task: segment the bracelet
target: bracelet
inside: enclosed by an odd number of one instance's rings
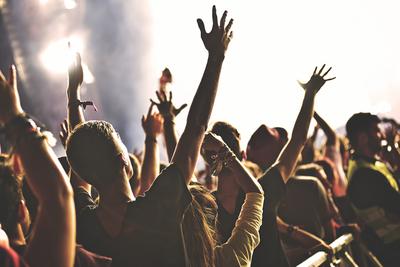
[[[210,165],[211,170],[211,174],[215,176],[218,176],[220,172],[232,162],[233,162],[236,157],[229,147],[225,145],[221,148],[217,154],[211,156],[212,162],[211,167]]]
[[[288,225],[287,232],[288,235],[290,236],[293,232],[298,231],[299,227],[297,226],[292,225]]]
[[[89,106],[93,106],[94,111],[98,112],[97,111],[97,109],[93,101],[84,101],[76,100],[68,103],[68,107],[77,107],[82,106],[83,109],[86,110],[86,107]]]

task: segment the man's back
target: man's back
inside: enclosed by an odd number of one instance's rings
[[[311,177],[292,177],[286,185],[287,189],[286,194],[280,205],[278,214],[285,222],[296,225],[309,232],[321,238],[325,237],[324,225],[331,219],[329,212],[327,196],[322,184],[317,178]]]
[[[181,232],[181,221],[184,213],[191,200],[191,196],[184,181],[182,176],[175,165],[169,165],[160,175],[154,183],[151,189],[147,192],[145,197],[141,197],[128,204],[121,232],[114,238],[109,236],[96,215],[96,207],[86,207],[80,214],[78,218],[78,240],[87,249],[100,254],[113,257],[113,266],[185,266],[183,244]]]

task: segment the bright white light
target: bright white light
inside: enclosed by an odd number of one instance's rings
[[[39,2],[42,6],[43,5],[47,4],[49,0],[39,0]]]
[[[64,38],[56,41],[49,44],[45,50],[40,54],[40,59],[46,69],[54,73],[59,74],[67,72],[68,67],[74,59],[76,51],[82,53],[83,48],[83,44],[81,39],[73,36],[68,38]],[[70,43],[70,48],[68,47],[68,43]]]
[[[325,64],[333,66],[331,74],[338,78],[326,84],[316,98],[316,110],[335,128],[343,125],[353,113],[364,111],[390,112],[390,115],[400,118],[400,109],[397,104],[399,100],[400,76],[400,38],[398,33],[400,2],[395,0],[379,1],[366,0],[362,1],[339,0],[334,2],[315,0],[296,0],[266,1],[262,0],[246,1],[221,0],[216,4],[219,18],[225,8],[229,11],[228,16],[235,19],[233,26],[234,36],[227,52],[219,84],[219,90],[211,120],[226,120],[237,126],[245,141],[261,122],[271,126],[283,126],[290,132],[300,107],[303,93],[296,80],[306,81],[310,76],[315,66]],[[199,17],[204,20],[207,30],[211,29],[211,7],[216,1],[150,0],[153,19],[153,46],[154,78],[165,65],[173,71],[174,79],[173,89],[176,103],[188,102],[192,99],[207,58],[207,53],[201,41],[196,21]]]
[[[66,9],[74,9],[77,5],[76,1],[74,0],[64,0],[64,5]]]
[[[64,74],[68,71],[68,67],[75,59],[75,53],[78,52],[82,55],[83,47],[83,43],[81,39],[75,36],[70,37],[61,39],[57,41],[50,43],[46,49],[40,54],[40,59],[46,69],[51,72],[55,74]],[[84,82],[87,84],[94,83],[95,79],[87,64],[82,60],[82,66],[84,78]]]

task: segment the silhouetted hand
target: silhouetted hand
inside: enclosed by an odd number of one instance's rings
[[[81,57],[79,53],[76,53],[73,61],[69,67],[68,70],[68,93],[75,93],[72,91],[78,91],[80,87],[83,82],[83,69],[81,63]]]
[[[60,125],[61,131],[60,129],[59,136],[60,140],[62,145],[63,145],[64,149],[66,148],[66,143],[69,135],[69,131],[68,122],[65,118],[62,123]]]
[[[220,136],[210,132],[209,132],[207,133],[206,133],[204,138],[201,151],[202,155],[207,162],[209,163],[213,161],[215,157],[221,149],[222,148],[226,146],[226,145]]]
[[[19,96],[17,88],[17,77],[16,70],[14,65],[11,65],[9,72],[9,78],[8,81],[0,70],[0,123],[4,124],[10,121],[10,120],[23,112],[20,102]]]
[[[226,28],[225,25],[227,15],[227,11],[224,11],[218,26],[218,19],[215,5],[212,9],[212,13],[213,27],[208,34],[205,29],[204,22],[200,19],[196,19],[201,33],[201,37],[206,48],[210,54],[223,56],[229,44],[229,43],[233,36],[233,32],[230,29],[234,20],[231,18]]]
[[[326,81],[329,81],[335,79],[336,77],[325,79],[325,76],[329,73],[332,68],[331,66],[323,75],[322,73],[325,67],[325,63],[317,73],[317,67],[315,67],[314,71],[310,79],[307,83],[302,83],[298,81],[298,82],[305,90],[315,94],[319,91]]]
[[[157,136],[161,134],[163,129],[163,117],[158,113],[153,113],[153,109],[154,105],[155,104],[151,103],[148,111],[147,116],[142,115],[142,126],[145,133],[147,137],[157,138]]]
[[[157,106],[158,110],[165,120],[173,120],[186,106],[187,108],[187,104],[184,104],[177,108],[173,105],[172,100],[172,92],[169,93],[169,97],[166,96],[165,92],[160,92],[156,91],[156,94],[159,101],[159,103],[158,103],[151,99],[150,100],[152,104]]]

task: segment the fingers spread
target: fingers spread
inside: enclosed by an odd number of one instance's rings
[[[230,19],[230,20],[228,24],[225,29],[225,32],[228,33],[233,23],[233,19]]]
[[[224,12],[221,18],[220,23],[220,28],[224,29],[225,25],[225,23],[227,15],[227,11],[224,11]]]
[[[322,75],[321,74],[326,65],[325,63],[320,70],[319,69],[318,75]]]
[[[183,104],[181,107],[176,110],[176,113],[179,114],[183,109],[187,107],[187,104]]]
[[[201,33],[202,38],[206,33],[204,23],[201,19],[197,19],[197,23]]]
[[[331,66],[322,76],[323,77],[324,77],[329,73],[332,68]]]
[[[216,8],[215,4],[212,9],[212,15],[213,23],[213,27],[218,27],[218,21]]]
[[[314,70],[313,75],[316,75],[317,69],[317,65]]]

